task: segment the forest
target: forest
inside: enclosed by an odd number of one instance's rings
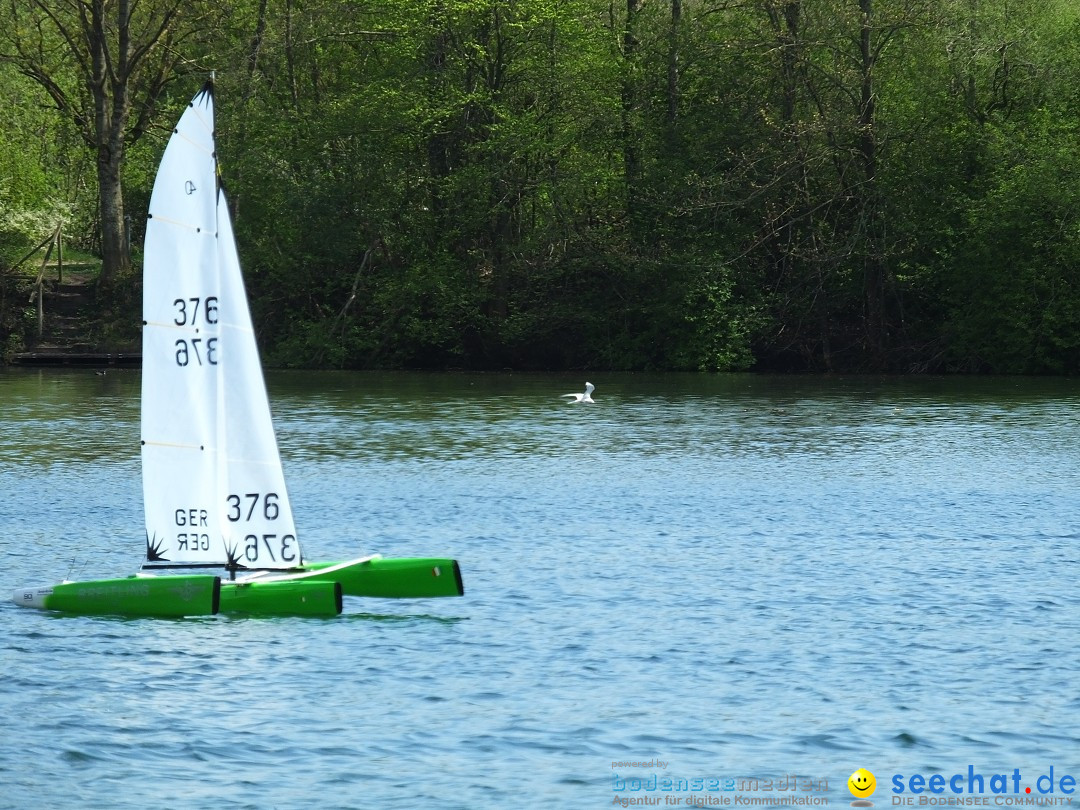
[[[257,0],[8,0],[0,15],[0,349],[9,353],[29,339],[32,314],[26,300],[37,268],[16,262],[60,225],[73,248],[100,259],[98,318],[138,335],[141,249],[149,191],[165,141],[184,104],[214,75],[219,162],[230,200],[264,363],[277,367],[1073,374],[1080,370],[1080,9],[1073,0]]]

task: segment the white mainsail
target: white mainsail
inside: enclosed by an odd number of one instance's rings
[[[283,475],[226,199],[219,185],[214,138],[213,87],[208,82],[183,114],[165,150],[153,188],[144,249],[142,420],[142,458],[147,554],[144,568],[223,565],[276,570],[301,565],[302,558]]]

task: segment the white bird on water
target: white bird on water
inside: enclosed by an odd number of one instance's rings
[[[594,404],[591,394],[595,389],[591,382],[585,382],[585,393],[571,393],[560,395],[564,397],[573,397],[567,404],[585,403]]]

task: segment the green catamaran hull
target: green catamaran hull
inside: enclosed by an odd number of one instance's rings
[[[460,568],[456,560],[441,558],[390,558],[372,557],[350,562],[309,563],[301,567],[302,575],[305,579],[320,579],[324,577],[341,584],[343,593],[348,596],[388,598],[424,598],[462,596],[464,591]]]
[[[23,588],[14,593],[14,602],[18,605],[85,615],[106,615],[156,617],[176,617],[213,615],[219,612],[221,595],[221,579],[217,576],[198,574],[199,575],[145,576],[63,583],[45,587]]]
[[[300,581],[224,582],[221,589],[221,613],[270,616],[336,616],[342,612],[342,588],[339,583],[327,580],[298,580]]]
[[[342,595],[381,598],[432,598],[464,595],[463,585],[458,561],[442,558],[382,558],[376,556],[341,562],[310,563],[288,573],[256,575],[246,579],[222,582],[219,576],[204,575],[137,576],[81,582],[66,582],[54,586],[18,589],[12,600],[21,606],[86,615],[111,615],[153,617],[174,617],[225,614],[264,616],[336,616],[342,612]]]

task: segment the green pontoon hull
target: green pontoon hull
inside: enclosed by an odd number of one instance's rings
[[[146,575],[81,582],[67,582],[52,586],[16,590],[13,600],[17,605],[78,614],[165,617],[212,615],[218,613],[270,616],[335,616],[342,612],[342,595],[383,598],[428,598],[464,595],[460,568],[456,560],[441,558],[382,558],[376,555],[342,562],[311,563],[287,572],[261,572],[233,581],[222,582],[220,577],[205,574],[160,576]]]
[[[157,617],[176,617],[213,615],[219,611],[221,594],[221,579],[216,576],[199,574],[195,575],[155,576],[140,576],[79,582],[66,582],[52,586],[20,589],[14,593],[14,603],[25,606],[85,615],[107,615]]]
[[[424,598],[462,596],[464,592],[460,568],[456,560],[441,558],[382,558],[377,556],[346,562],[311,563],[302,566],[302,577],[316,579],[326,578],[340,583],[344,594],[348,596],[388,598]]]
[[[221,588],[221,613],[270,616],[336,616],[342,612],[342,589],[339,583],[333,581],[313,580],[281,581],[224,582]]]

